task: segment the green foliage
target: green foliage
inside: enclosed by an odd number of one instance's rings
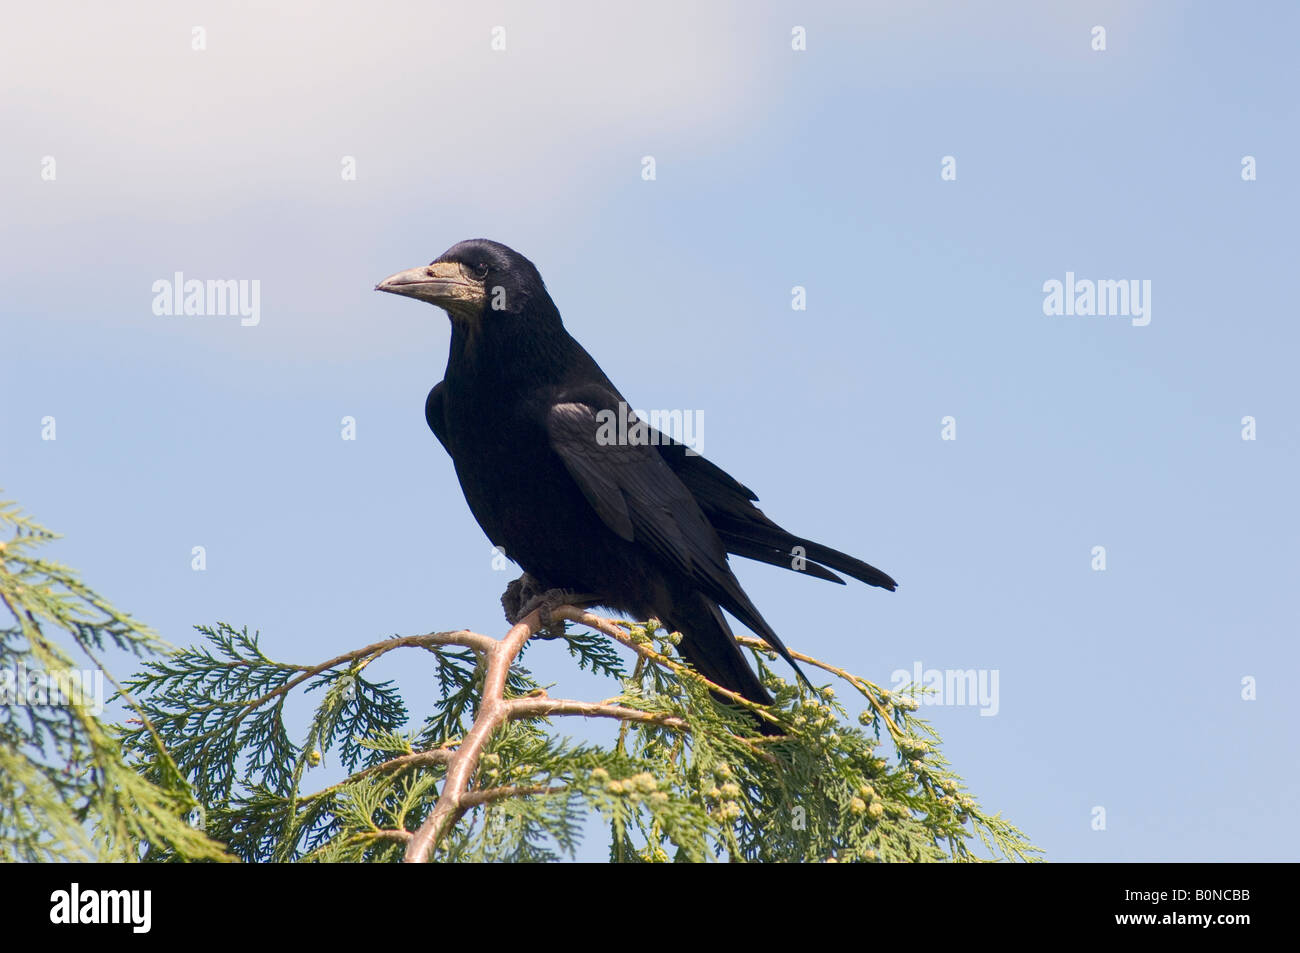
[[[151,630],[122,613],[86,585],[66,566],[39,557],[40,549],[59,537],[17,510],[12,502],[0,502],[0,526],[8,537],[0,542],[0,617],[13,620],[0,633],[0,861],[31,862],[86,860],[134,860],[145,847],[188,859],[223,859],[222,848],[186,823],[185,816],[195,801],[174,762],[162,750],[154,761],[151,780],[126,764],[117,733],[100,721],[97,707],[106,700],[92,688],[114,683],[97,656],[108,646],[141,655],[166,647]],[[90,660],[92,668],[77,668],[74,652]]]
[[[916,713],[915,697],[891,692],[813,659],[807,663],[847,685],[850,707],[831,688],[788,683],[766,666],[773,654],[756,640],[745,640],[777,702],[768,712],[785,734],[766,738],[756,731],[753,712],[717,701],[705,681],[675,658],[673,636],[652,623],[554,630],[578,666],[610,681],[613,690],[596,714],[621,718],[616,742],[606,746],[575,742],[559,731],[564,715],[504,717],[478,751],[465,738],[500,703],[484,704],[486,638],[461,632],[388,639],[313,665],[280,663],[263,652],[256,634],[225,624],[199,627],[200,644],[176,651],[86,586],[72,570],[37,555],[56,535],[0,502],[0,524],[13,534],[0,544],[0,601],[14,624],[0,629],[0,679],[12,672],[0,710],[0,861],[99,860],[397,861],[443,794],[450,763],[475,749],[470,782],[431,854],[443,861],[551,861],[573,856],[594,814],[608,831],[609,858],[617,862],[736,860],[934,861],[997,858],[1032,860],[1038,852],[1015,827],[980,808],[939,753],[939,737]],[[98,656],[109,647],[146,659],[118,695],[133,711],[125,726],[106,726],[85,698],[60,699],[24,690],[23,671],[53,685],[79,652],[114,686]],[[369,665],[389,652],[414,650],[429,665],[442,697],[415,722],[395,685],[366,678]],[[512,659],[503,699],[553,704],[520,660],[539,635]],[[305,782],[328,756],[348,773],[345,780],[317,788]],[[292,698],[306,700],[314,708],[305,731],[291,732],[285,710]],[[629,672],[621,648],[635,649],[637,662]]]
[[[762,677],[777,698],[771,712],[788,734],[775,738],[758,735],[750,713],[715,700],[702,679],[675,660],[671,635],[652,624],[619,623],[628,643],[642,650],[630,674],[608,636],[567,628],[561,638],[580,666],[611,680],[616,710],[655,713],[666,723],[621,721],[617,742],[604,747],[572,741],[558,730],[564,717],[508,719],[486,742],[467,791],[475,800],[436,844],[432,858],[447,861],[549,861],[572,856],[593,812],[609,831],[609,859],[619,862],[738,860],[927,861],[993,859],[1034,860],[1038,852],[1014,826],[981,808],[939,754],[937,734],[916,715],[917,700],[832,669],[858,703],[845,705],[828,685],[814,690],[784,681],[768,668],[760,643],[751,643]],[[448,633],[387,640],[312,666],[277,662],[263,654],[256,634],[224,624],[199,628],[205,643],[147,663],[127,686],[139,698],[153,732],[142,724],[126,731],[126,744],[143,771],[154,778],[161,750],[167,751],[204,805],[205,830],[244,861],[397,861],[437,800],[451,761],[481,711],[485,668],[476,650],[447,642]],[[392,683],[367,680],[369,663],[389,652],[419,648],[443,694],[433,710],[415,724]],[[295,691],[317,699],[309,724],[298,742],[285,729],[285,702]],[[506,686],[507,699],[545,698],[543,690],[516,658]],[[303,782],[328,753],[349,773],[345,780],[313,790]],[[148,859],[174,860],[176,849],[151,844]]]

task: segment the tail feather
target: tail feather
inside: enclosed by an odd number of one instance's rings
[[[870,585],[893,591],[898,585],[889,575],[857,558],[818,543],[794,535],[768,520],[741,519],[727,515],[713,514],[711,519],[728,552],[811,574],[832,581],[843,582],[824,568],[829,567]],[[795,559],[796,554],[802,558],[802,563]]]
[[[725,545],[728,552],[786,568],[799,570],[829,581],[842,582],[831,570],[837,570],[870,585],[893,591],[898,585],[889,575],[857,558],[790,533],[771,520],[756,506],[757,496],[749,489],[703,457],[690,453],[685,446],[664,438],[659,447],[661,455],[692,493]],[[802,547],[803,563],[794,559],[796,546]]]
[[[697,594],[695,599],[674,606],[673,618],[662,618],[663,623],[683,635],[678,649],[698,672],[712,682],[757,704],[769,705],[774,701],[748,662],[721,610],[712,600]],[[760,732],[770,735],[781,734],[780,730],[765,719],[755,716]],[[719,701],[726,703],[728,699],[719,696]]]
[[[739,537],[720,534],[728,553],[787,569],[796,568],[818,578],[844,586],[846,582],[839,576],[820,565],[805,558],[801,564],[796,563],[795,554],[781,548],[756,544]]]

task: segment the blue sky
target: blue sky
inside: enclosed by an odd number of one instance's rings
[[[999,672],[998,715],[967,706],[929,706],[949,758],[984,804],[1003,811],[1056,860],[1296,859],[1300,785],[1295,728],[1297,520],[1296,323],[1297,8],[1286,3],[726,4],[663,4],[616,16],[601,4],[277,4],[136,4],[123,12],[54,2],[18,12],[0,42],[2,308],[0,487],[65,537],[55,555],[175,643],[218,618],[259,630],[273,655],[312,662],[386,635],[459,627],[504,631],[497,598],[506,584],[422,415],[424,396],[444,369],[449,328],[442,311],[371,291],[376,281],[472,236],[504,240],[537,263],[569,327],[635,405],[702,413],[705,454],[756,490],[767,513],[786,527],[865,558],[900,580],[899,592],[834,587],[736,559],[740,580],[786,642],[882,682],[912,666]],[[174,274],[261,281],[261,319],[155,316],[151,285]],[[1150,280],[1151,318],[1043,315],[1043,283],[1078,278]],[[567,694],[600,692],[555,645],[537,646],[528,661]],[[393,664],[417,709],[431,687]],[[206,546],[208,570],[190,571],[192,546]],[[792,26],[807,28],[807,50],[791,51]],[[794,285],[807,288],[807,311],[790,309]],[[339,439],[343,416],[357,419],[357,440]],[[1242,181],[1242,157],[1256,157],[1257,180]],[[943,156],[956,158],[956,180],[940,179]],[[494,26],[505,26],[506,50],[489,48]],[[57,440],[40,439],[45,416],[57,419]],[[356,181],[339,175],[344,156],[356,158]]]

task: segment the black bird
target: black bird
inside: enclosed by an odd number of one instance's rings
[[[754,507],[755,494],[712,463],[661,433],[624,427],[626,440],[609,439],[615,414],[632,421],[627,402],[593,359],[567,331],[535,265],[501,243],[480,239],[459,242],[429,265],[393,274],[375,289],[427,301],[447,311],[453,327],[445,376],[428,394],[425,411],[428,424],[451,457],[468,505],[488,538],[526,571],[503,600],[512,623],[539,604],[545,607],[580,598],[643,619],[653,617],[682,635],[680,650],[702,675],[760,705],[772,700],[743,655],[721,610],[726,609],[797,667],[782,642],[744,592],[728,565],[728,552],[844,584],[834,569],[874,586],[895,590],[895,580],[861,560],[787,532]]]

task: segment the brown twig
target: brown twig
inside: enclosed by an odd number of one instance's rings
[[[485,671],[480,707],[471,728],[454,751],[444,745],[435,758],[449,767],[434,809],[408,841],[404,861],[417,863],[427,861],[438,844],[469,809],[506,797],[558,792],[564,788],[513,786],[474,790],[470,788],[485,748],[496,731],[508,721],[556,715],[609,718],[628,723],[656,724],[686,732],[690,727],[686,720],[671,714],[640,711],[608,701],[596,702],[549,698],[545,694],[509,699],[505,697],[508,672],[527,641],[541,629],[540,610],[535,610],[515,625],[501,640],[462,630],[453,634],[461,639],[456,644],[472,644],[483,660]],[[595,629],[635,652],[639,658],[658,664],[683,677],[696,679],[717,694],[775,723],[775,719],[762,707],[736,693],[716,685],[674,659],[655,651],[651,645],[637,640],[618,623],[567,604],[551,610],[551,619],[571,621]],[[384,766],[406,766],[428,753],[417,753],[389,762]],[[773,756],[745,738],[741,740],[766,759]]]
[[[885,722],[894,741],[907,737],[906,733],[895,723],[887,709],[880,703],[877,693],[884,691],[877,686],[843,669],[797,651],[791,650],[790,655],[797,660],[807,663],[847,681],[863,695],[871,706]],[[769,653],[773,653],[772,648],[766,642],[750,636],[739,635],[736,640],[741,644]]]
[[[425,862],[438,842],[471,805],[465,804],[470,780],[476,770],[484,748],[494,733],[510,716],[510,707],[505,695],[507,679],[511,665],[527,641],[540,628],[540,610],[534,610],[498,641],[482,635],[481,652],[486,668],[480,708],[472,726],[451,758],[442,790],[433,810],[407,844],[405,862]]]
[[[544,717],[557,714],[618,719],[626,723],[636,722],[662,725],[688,731],[689,724],[682,718],[664,713],[645,712],[610,703],[593,703],[567,699],[557,699],[541,696],[509,700],[507,704],[511,720],[533,717]]]
[[[563,793],[568,787],[562,786],[533,785],[529,786],[515,785],[509,785],[466,792],[461,799],[461,805],[463,809],[468,809],[495,801],[520,796]]]
[[[712,692],[754,712],[757,716],[778,725],[778,720],[769,713],[765,707],[754,702],[735,692],[712,683],[702,675],[677,661],[656,651],[647,644],[634,640],[630,634],[610,620],[572,606],[563,606],[552,611],[552,617],[579,623],[599,631],[634,651],[641,657],[667,668],[680,676],[691,678],[708,687]]]
[[[556,715],[609,718],[630,722],[661,725],[683,731],[690,730],[687,721],[675,715],[640,711],[613,703],[550,698],[543,694],[511,699],[504,697],[510,668],[525,644],[541,627],[540,612],[535,609],[499,640],[472,633],[456,633],[475,637],[475,647],[483,659],[485,670],[481,704],[473,724],[454,752],[442,747],[440,757],[449,767],[435,808],[408,841],[405,862],[427,862],[436,846],[468,810],[500,798],[558,791],[564,789],[516,786],[471,790],[470,785],[486,747],[495,732],[508,721]],[[635,640],[614,622],[570,606],[563,606],[551,611],[552,618],[578,622],[602,632],[641,655],[679,671],[690,671]],[[396,760],[417,759],[421,752]],[[739,696],[734,696],[743,703],[751,704]],[[733,693],[719,690],[730,697]]]
[[[355,662],[364,659],[367,665],[388,652],[405,647],[417,647],[432,648],[445,645],[458,645],[482,651],[486,644],[495,641],[488,637],[468,630],[427,633],[423,635],[387,639],[340,655],[311,667],[292,666],[300,669],[300,673],[275,689],[257,698],[233,703],[226,706],[237,705],[244,708],[231,723],[237,726],[248,714],[273,699],[286,695],[303,682],[323,672],[348,662]],[[210,710],[219,706],[215,704],[194,709],[198,711]]]

